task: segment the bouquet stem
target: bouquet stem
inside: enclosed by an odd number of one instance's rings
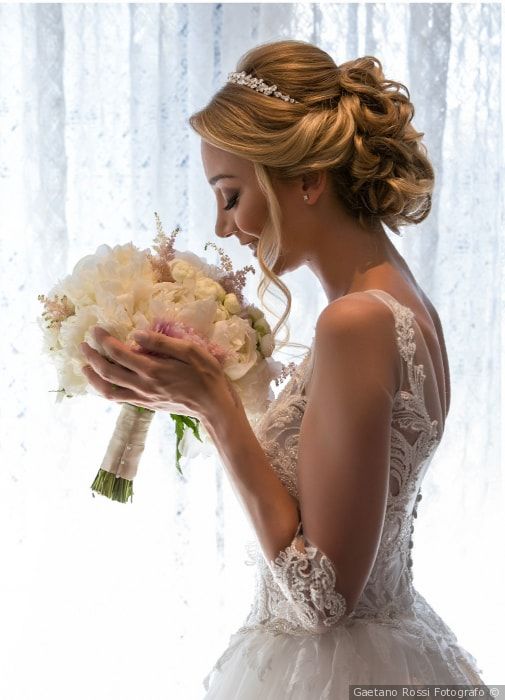
[[[105,496],[110,499],[124,503],[133,498],[133,480],[137,472],[138,464],[145,447],[146,436],[155,411],[126,403],[122,407],[117,421],[116,426],[100,468],[91,487],[92,491]]]

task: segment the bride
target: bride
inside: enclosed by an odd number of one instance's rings
[[[274,332],[286,320],[292,297],[280,276],[307,264],[324,289],[329,303],[318,317],[310,350],[254,429],[239,410],[233,418],[218,417],[206,423],[232,484],[258,538],[249,553],[256,572],[256,594],[248,616],[205,678],[206,700],[348,699],[350,684],[483,684],[475,658],[459,645],[454,633],[413,586],[412,535],[424,476],[442,438],[451,402],[448,360],[439,316],[384,230],[384,226],[399,235],[399,227],[424,221],[430,211],[435,176],[421,137],[411,124],[414,109],[405,86],[384,78],[380,61],[368,55],[337,66],[327,53],[308,43],[290,40],[261,45],[247,52],[208,105],[190,118],[190,126],[200,135],[203,166],[217,203],[216,235],[233,236],[253,250],[266,280],[282,289],[288,305]]]

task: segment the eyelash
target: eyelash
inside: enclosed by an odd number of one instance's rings
[[[230,210],[235,204],[238,198],[238,193],[236,193],[236,194],[232,196],[232,198],[228,201],[226,206],[223,208],[226,210]]]

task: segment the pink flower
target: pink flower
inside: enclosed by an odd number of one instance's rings
[[[178,321],[167,321],[155,319],[150,329],[152,332],[161,333],[167,336],[176,338],[187,339],[196,344],[202,347],[212,355],[223,365],[230,354],[230,352],[218,344],[208,339],[201,333],[190,326]],[[163,356],[163,355],[142,349],[138,350],[133,348],[136,352],[147,352],[152,355]]]

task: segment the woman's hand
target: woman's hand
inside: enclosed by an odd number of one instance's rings
[[[224,403],[228,407],[240,400],[218,360],[202,347],[188,340],[170,337],[163,334],[149,331],[144,339],[134,333],[133,337],[143,350],[155,352],[160,357],[134,351],[99,326],[95,326],[92,331],[96,341],[106,351],[112,362],[85,343],[79,346],[90,364],[83,368],[83,372],[92,386],[107,399],[122,403],[126,402],[153,410],[162,410],[195,417],[204,421],[221,408]]]

